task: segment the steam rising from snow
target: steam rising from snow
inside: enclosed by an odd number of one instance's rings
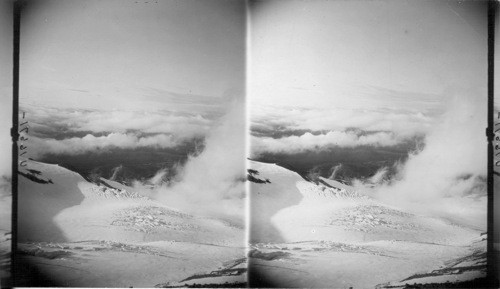
[[[377,171],[369,180],[372,183],[377,184],[383,181],[385,176],[387,175],[388,171],[389,171],[387,167],[383,167]]]
[[[338,172],[342,167],[342,164],[339,164],[337,165],[333,167],[332,167],[331,171],[332,171],[329,177],[327,178],[334,180],[335,180],[336,177]]]
[[[167,169],[162,169],[158,171],[149,181],[152,185],[160,185],[163,179],[166,175],[168,173]]]
[[[123,168],[123,166],[121,165],[119,166],[118,166],[114,168],[113,168],[112,172],[112,176],[110,178],[111,181],[114,181],[116,179],[117,175]]]
[[[487,143],[484,133],[486,125],[486,99],[485,94],[475,92],[468,95],[453,95],[448,101],[447,110],[434,128],[427,136],[425,148],[421,151],[410,156],[407,162],[400,168],[396,181],[381,184],[371,191],[376,197],[399,206],[405,206],[416,211],[426,210],[444,216],[461,216],[465,222],[479,226],[486,226],[486,186],[485,182],[487,157],[486,148]],[[358,189],[367,191],[371,190],[358,183]],[[373,178],[378,179],[377,175]]]
[[[236,216],[241,226],[243,222],[245,189],[244,190],[245,172],[245,114],[243,101],[233,100],[229,106],[227,113],[207,138],[204,150],[196,156],[191,156],[183,167],[178,169],[177,180],[168,185],[163,185],[155,189],[151,195],[170,206],[195,213],[200,213],[218,217],[231,217],[232,222]]]

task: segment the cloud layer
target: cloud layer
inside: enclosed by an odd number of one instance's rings
[[[393,92],[390,96],[376,104],[360,106],[364,108],[311,104],[305,107],[292,107],[256,104],[252,104],[251,115],[252,129],[254,133],[251,151],[253,156],[265,152],[276,153],[274,152],[294,153],[309,150],[325,149],[336,146],[341,147],[372,146],[394,146],[415,137],[421,137],[431,131],[444,107],[442,98],[436,96],[420,95],[415,95],[416,98],[395,96]],[[278,138],[274,135],[276,131],[295,131],[293,135]],[[382,98],[375,94],[372,98]],[[391,103],[398,103],[392,106]],[[301,132],[299,136],[296,132]],[[407,106],[402,105],[406,102]]]
[[[171,137],[173,136],[161,134],[150,136],[140,137],[131,133],[126,134],[120,133],[111,133],[105,136],[96,136],[89,134],[81,138],[76,137],[59,140],[53,139],[43,139],[35,137],[30,137],[29,146],[31,157],[36,157],[42,154],[80,154],[88,152],[98,152],[101,150],[113,148],[118,148],[133,149],[143,147],[166,148],[174,147],[181,144],[182,142]]]
[[[266,152],[275,153],[296,153],[306,151],[310,151],[326,149],[334,147],[378,146],[393,146],[401,143],[404,139],[390,132],[380,132],[364,135],[360,135],[353,131],[331,131],[324,134],[317,135],[307,132],[300,136],[290,136],[276,139],[269,137],[252,137],[252,154],[255,155]]]
[[[203,138],[214,124],[217,118],[220,118],[221,112],[211,112],[206,114],[164,111],[133,111],[79,110],[55,108],[25,106],[20,109],[26,113],[26,119],[29,124],[29,138],[27,142],[30,157],[37,157],[47,153],[56,154],[77,154],[113,148],[125,148],[129,149],[145,147],[168,148],[180,145],[185,141],[195,138]]]
[[[388,131],[396,133],[399,135],[414,135],[428,132],[434,123],[436,115],[440,114],[442,109],[439,105],[435,104],[426,109],[417,110],[411,108],[412,101],[408,100],[408,109],[396,108],[391,108],[390,101],[386,107],[368,108],[364,109],[356,108],[341,108],[333,106],[326,106],[318,105],[314,107],[291,107],[253,104],[251,111],[251,115],[252,127],[262,130],[271,130],[277,127],[285,127],[291,129],[302,129],[314,131],[325,131],[336,130],[343,131],[349,128],[357,128],[366,131]]]
[[[26,111],[27,118],[35,133],[45,135],[49,137],[57,131],[94,132],[92,133],[107,132],[126,132],[132,130],[139,131],[143,133],[166,133],[173,134],[184,137],[189,137],[203,135],[210,126],[214,119],[221,115],[218,113],[208,113],[204,114],[166,111],[144,111],[140,110],[134,111],[100,110],[81,110],[23,106],[20,111]]]

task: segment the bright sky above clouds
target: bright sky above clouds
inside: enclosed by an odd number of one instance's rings
[[[49,0],[45,1],[29,1],[22,15],[21,48],[21,102],[65,107],[134,110],[134,109],[153,110],[170,105],[175,108],[188,110],[192,107],[176,107],[177,103],[169,98],[185,96],[185,102],[189,102],[190,97],[203,96],[219,97],[231,95],[241,91],[244,80],[245,30],[244,3],[240,1],[220,0],[178,0],[156,1],[116,0],[99,1],[95,0]],[[199,97],[190,102],[195,104]]]
[[[325,106],[367,108],[393,106],[406,107],[409,103],[394,103],[394,97],[410,101],[414,100],[425,109],[429,104],[421,103],[418,94],[423,98],[437,97],[453,88],[486,86],[486,56],[487,46],[486,3],[479,1],[326,1],[316,0],[306,1],[293,0],[289,1],[254,1],[251,7],[251,41],[250,50],[252,102],[259,105],[269,104],[307,107],[321,107]]]

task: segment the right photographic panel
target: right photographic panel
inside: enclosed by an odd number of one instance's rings
[[[250,185],[249,284],[254,287],[402,288],[407,284],[444,284],[467,285],[486,276],[487,242],[487,142],[486,136],[488,97],[488,33],[486,1],[289,1],[267,0],[249,2],[248,80],[250,139],[248,177]]]

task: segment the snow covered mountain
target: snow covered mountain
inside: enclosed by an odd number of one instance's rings
[[[485,276],[486,240],[482,231],[431,216],[413,214],[358,193],[351,187],[335,181],[321,178],[315,183],[304,179],[296,173],[273,164],[250,162],[249,176],[251,192],[249,262],[245,259],[244,228],[234,226],[221,219],[188,213],[141,195],[132,188],[103,178],[98,182],[90,182],[78,174],[62,167],[32,161],[27,168],[20,171],[19,184],[18,230],[20,265],[19,272],[26,275],[26,282],[17,286],[43,286],[128,287],[231,286],[246,287],[248,265],[250,284],[255,286],[361,288],[402,288],[407,283],[424,283],[453,282],[473,279]]]
[[[18,245],[21,258],[20,272],[27,275],[26,284],[15,284],[19,286],[35,286],[52,285],[78,287],[153,287],[157,285],[163,287],[196,284],[244,284],[246,280],[246,270],[241,269],[245,262],[244,230],[219,219],[185,213],[158,201],[142,196],[132,188],[103,178],[97,184],[88,181],[80,175],[60,166],[31,161],[26,169],[19,171]],[[36,271],[39,277],[36,281],[29,275]]]
[[[249,175],[251,186],[251,235],[250,284],[255,286],[361,288],[403,287],[407,283],[425,283],[454,282],[484,277],[486,266],[486,239],[480,230],[463,226],[437,217],[413,214],[358,193],[353,188],[336,181],[321,178],[315,183],[304,179],[296,173],[276,165],[250,161]]]

